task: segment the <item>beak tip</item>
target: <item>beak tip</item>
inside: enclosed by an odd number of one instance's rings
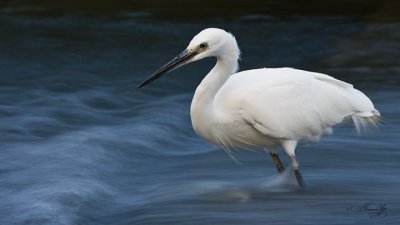
[[[138,90],[139,89],[145,85],[145,83],[143,82],[137,85]]]
[[[137,86],[137,88],[140,88],[146,85],[147,85],[160,77],[164,74],[169,72],[180,66],[185,64],[188,60],[194,57],[194,56],[199,53],[195,51],[189,52],[187,49],[180,54],[162,67]]]

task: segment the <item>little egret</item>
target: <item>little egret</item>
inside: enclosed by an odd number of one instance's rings
[[[146,85],[163,75],[181,66],[206,57],[216,57],[217,61],[215,66],[205,77],[195,91],[190,110],[192,125],[196,133],[207,141],[228,150],[232,148],[264,148],[272,157],[277,169],[281,174],[285,170],[278,154],[278,147],[282,146],[288,156],[299,186],[305,186],[295,155],[295,149],[298,143],[317,142],[322,135],[332,134],[332,127],[347,118],[351,118],[358,131],[374,126],[379,119],[380,115],[369,98],[350,84],[321,73],[310,72],[291,68],[266,68],[243,71],[237,73],[240,50],[233,35],[221,29],[213,28],[208,28],[196,35],[185,50],[162,67],[140,84],[138,88]]]

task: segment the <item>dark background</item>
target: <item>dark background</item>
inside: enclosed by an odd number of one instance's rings
[[[232,18],[249,14],[265,14],[282,17],[309,16],[347,16],[361,18],[371,18],[380,20],[385,19],[399,19],[400,5],[399,1],[387,0],[332,0],[328,1],[306,0],[288,0],[280,1],[276,0],[262,1],[225,0],[221,1],[193,0],[189,1],[179,0],[164,1],[124,0],[108,1],[104,0],[94,1],[87,0],[83,1],[76,0],[62,1],[36,0],[24,0],[4,1],[0,3],[0,7],[29,7],[23,10],[25,14],[30,11],[31,15],[40,15],[47,14],[61,15],[69,14],[114,16],[122,12],[131,11],[143,11],[153,14],[156,18],[167,19],[187,17],[194,19],[215,18]],[[28,8],[30,7],[37,7],[42,8],[41,12],[34,10]]]

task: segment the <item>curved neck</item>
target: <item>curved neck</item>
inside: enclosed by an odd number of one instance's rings
[[[237,71],[238,67],[237,57],[230,57],[232,58],[224,57],[217,57],[217,61],[215,66],[213,68],[200,83],[196,90],[193,98],[192,105],[196,105],[196,107],[200,108],[207,111],[208,107],[212,105],[212,101],[219,90],[228,79],[230,75],[231,75]]]

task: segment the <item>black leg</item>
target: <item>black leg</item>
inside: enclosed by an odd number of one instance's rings
[[[306,186],[302,175],[299,168],[298,164],[294,155],[289,157],[291,161],[292,167],[294,171],[297,181],[300,187],[304,187]]]
[[[304,187],[306,186],[302,175],[301,174],[299,169],[296,169],[294,170],[296,178],[300,187]]]
[[[279,173],[283,173],[285,169],[282,163],[278,154],[276,153],[270,152],[270,154],[277,169]]]

